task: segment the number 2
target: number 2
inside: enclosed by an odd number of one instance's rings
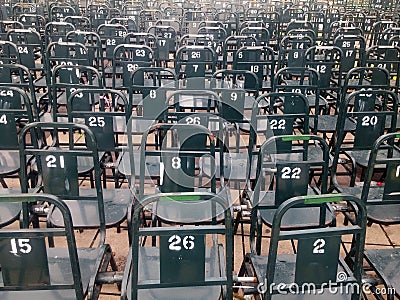
[[[323,239],[317,239],[313,244],[314,248],[313,249],[313,253],[316,254],[321,254],[325,253],[324,248],[325,244],[325,240]]]

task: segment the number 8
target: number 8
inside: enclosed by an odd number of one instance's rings
[[[173,157],[172,160],[172,168],[175,169],[180,169],[181,167],[181,159],[178,157]]]

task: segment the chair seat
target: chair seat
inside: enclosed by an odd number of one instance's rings
[[[370,154],[370,150],[355,150],[351,151],[346,151],[346,153],[353,157],[356,163],[360,166],[364,168],[367,168]],[[385,151],[379,151],[377,155],[377,160],[385,159],[387,156],[387,152]],[[377,164],[373,167],[376,169],[381,169],[386,167],[386,165],[384,164]],[[394,151],[393,153],[393,157],[396,158],[400,157],[400,152],[398,151]]]
[[[12,223],[17,220],[18,220],[20,214],[21,208],[22,208],[20,203],[12,202],[2,202],[4,203],[0,203],[0,228],[8,225]],[[0,189],[0,195],[9,194],[17,194],[21,193],[21,189],[10,188],[6,188],[8,189]],[[29,189],[28,192],[32,193],[34,189]]]
[[[49,272],[52,284],[72,284],[72,272],[67,248],[47,248],[47,254],[48,258]],[[76,299],[75,290],[40,290],[36,291],[0,291],[0,299],[15,300],[19,299],[24,300],[28,299],[33,300],[52,300],[50,299],[59,300]],[[90,279],[93,274],[96,274],[96,269],[99,262],[98,260],[103,256],[105,250],[105,246],[97,248],[93,248],[77,249],[83,289],[84,294],[86,294]],[[3,286],[2,276],[0,276],[0,286]]]
[[[130,189],[103,189],[103,193],[105,217],[106,226],[114,226],[119,224],[126,218],[128,206],[129,206],[133,198]],[[97,228],[99,225],[99,220],[98,205],[97,201],[89,200],[64,200],[71,212],[74,227]],[[53,226],[59,227],[63,227],[63,221],[61,213],[58,209],[53,209],[50,213],[48,219]],[[80,189],[80,197],[91,196],[97,195],[95,189]]]
[[[146,168],[145,172],[145,176],[150,177],[160,177],[160,157],[156,156],[146,157],[145,168]],[[130,157],[129,153],[125,152],[118,158],[118,164],[117,168],[119,173],[129,178],[132,174],[131,173]],[[140,177],[140,150],[134,150],[133,155],[135,170],[135,176]]]
[[[19,170],[20,166],[20,162],[19,151],[17,150],[8,150],[6,151],[0,151],[0,174],[1,176],[5,176],[16,173]]]
[[[221,293],[221,287],[217,286],[192,286],[188,287],[183,287],[152,289],[147,289],[139,290],[138,295],[138,299],[155,300],[192,300],[215,299],[220,299]],[[155,247],[139,247],[139,284],[149,280],[154,281],[160,281],[160,263],[159,259],[160,255],[159,249]],[[219,278],[223,273],[223,269],[222,271],[219,263],[225,259],[220,256],[220,247],[215,246],[211,248],[206,248],[205,257],[205,272],[206,278]],[[128,277],[127,294],[127,298],[131,300],[131,276]],[[127,257],[132,257],[131,251]]]
[[[153,214],[165,222],[169,223],[204,224],[202,223],[209,224],[212,219],[216,217],[216,222],[222,222],[224,217],[224,212],[221,206],[217,205],[213,207],[210,201],[190,200],[178,197],[173,201],[159,201],[155,203],[152,208]],[[230,190],[226,187],[219,191],[217,189],[217,194],[231,203]],[[194,192],[209,191],[208,189],[202,188],[197,188]]]
[[[387,281],[386,283],[391,285],[396,291],[397,297],[399,297],[400,285],[400,271],[399,273],[400,265],[400,249],[371,249],[365,250],[364,254],[366,259],[370,264],[376,271],[378,275],[386,279]]]
[[[227,180],[239,180],[243,181],[247,180],[246,168],[248,163],[248,153],[224,153],[224,178]],[[201,158],[200,166],[202,171],[207,177],[211,177],[211,171],[210,160],[206,158]],[[257,160],[258,156],[254,155],[252,161],[251,173],[249,179],[254,180],[256,176]],[[215,173],[216,178],[220,178],[220,167],[219,160],[220,154],[218,151],[215,155]]]
[[[315,227],[319,225],[319,221],[321,208],[317,207],[308,207],[304,208],[294,208],[288,211],[285,215],[282,220],[282,228],[288,229],[293,228],[311,228]],[[275,204],[275,191],[267,192],[264,191],[260,192],[260,200],[259,203],[260,206],[269,206],[272,208],[264,208],[259,210],[260,216],[263,222],[269,226],[272,226],[274,215],[276,211]],[[332,213],[329,209],[325,209],[326,214],[325,219],[325,225],[331,224],[334,219],[334,215]],[[308,190],[308,194],[316,194],[309,186]],[[251,196],[252,203],[258,203],[253,197],[254,193]]]
[[[295,276],[296,259],[296,255],[286,254],[282,254],[277,256],[274,282],[281,284],[290,284],[294,282]],[[287,294],[277,294],[272,296],[273,299],[292,300],[298,299],[299,300],[304,300],[313,299],[317,300],[324,299],[334,300],[347,299],[351,299],[351,295],[344,293],[343,294],[339,293],[331,294],[328,288],[321,293],[320,294],[320,289],[316,290],[319,292],[316,295],[312,293],[294,294],[289,293]],[[248,254],[248,258],[251,262],[253,266],[255,273],[259,282],[265,282],[264,278],[266,273],[268,258],[267,256],[261,256],[253,254]],[[338,272],[344,272],[343,267],[339,264],[338,268]]]
[[[316,130],[319,132],[334,132],[336,129],[336,125],[338,117],[337,115],[319,115],[318,118],[318,126]],[[356,124],[348,119],[347,120],[346,118],[344,131],[348,132],[350,131],[354,131],[356,128]],[[314,118],[310,118],[309,121],[309,125],[311,129],[315,129],[314,120],[315,122]]]
[[[376,204],[372,205],[367,203],[367,218],[371,221],[380,224],[395,224],[400,223],[400,204],[390,204],[390,200],[385,202],[381,201],[380,204]],[[361,198],[362,188],[363,187],[358,186],[354,187],[338,187],[340,193],[344,193],[352,195]],[[369,190],[368,199],[382,199],[384,188],[377,186],[371,186]]]

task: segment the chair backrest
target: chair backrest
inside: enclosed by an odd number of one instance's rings
[[[255,37],[258,43],[257,45],[268,46],[270,38],[270,33],[266,27],[245,27],[241,29],[239,33],[241,35],[250,36]]]
[[[72,16],[76,15],[75,9],[71,6],[67,5],[55,5],[51,7],[49,17],[50,17],[50,21],[55,22],[64,22],[66,17],[68,16]]]
[[[0,296],[3,292],[16,291],[22,291],[29,292],[33,298],[36,294],[43,295],[44,290],[60,291],[75,290],[75,295],[76,299],[83,299],[84,295],[77,251],[71,216],[69,209],[60,199],[53,195],[45,194],[12,194],[12,195],[0,195],[0,203],[21,202],[27,212],[28,205],[38,202],[39,201],[48,203],[57,207],[60,211],[64,225],[64,228],[28,228],[29,221],[29,217],[25,212],[23,219],[25,226],[18,228],[4,230],[0,230],[1,256],[1,273],[4,283],[0,289]],[[65,241],[67,246],[68,260],[62,271],[72,275],[64,277],[68,280],[63,282],[52,283],[49,270],[51,262],[49,260],[47,252],[48,248],[46,239],[52,237],[56,237]]]
[[[45,37],[45,44],[46,48],[51,42],[59,42],[66,41],[66,36],[68,32],[76,30],[75,29],[75,28],[71,23],[63,22],[50,22],[46,23],[44,35]]]
[[[327,189],[329,169],[329,148],[325,140],[317,136],[311,135],[282,135],[268,138],[261,147],[257,163],[257,182],[254,190],[253,205],[265,208],[276,208],[285,201],[294,196],[309,195],[309,189],[313,189],[313,193],[322,194],[327,193]],[[270,192],[271,183],[275,183],[274,190],[274,197],[271,201],[261,202],[263,197],[259,195]],[[311,185],[310,179],[314,171],[320,173],[320,185]],[[321,206],[320,215],[320,220],[321,224],[325,223],[325,217],[326,211]],[[314,153],[311,152],[311,148],[315,149]]]
[[[271,91],[273,88],[273,81],[275,70],[276,63],[273,49],[267,46],[245,46],[238,49],[234,55],[233,66],[233,70],[245,70],[253,72],[258,78],[259,89],[263,91]]]
[[[375,142],[372,147],[361,196],[361,200],[366,204],[375,205],[381,205],[400,204],[399,198],[400,184],[399,186],[400,174],[400,155],[399,142],[400,134],[393,132],[380,136]],[[375,187],[372,183],[374,174],[378,166],[385,170],[385,177],[382,183]],[[391,219],[387,219],[387,224],[391,223]],[[374,190],[379,190],[379,193],[375,193]]]
[[[68,122],[83,123],[90,128],[98,142],[98,151],[106,151],[121,152],[121,146],[118,142],[120,137],[117,135],[122,135],[126,130],[126,125],[132,112],[132,108],[124,94],[118,91],[109,89],[76,89],[70,96],[67,101]]]
[[[399,88],[400,78],[400,65],[399,61],[400,57],[400,48],[397,46],[386,45],[388,46],[374,46],[367,49],[365,60],[365,65],[368,67],[377,67],[387,69],[390,75],[390,85],[391,89],[397,92]]]
[[[33,83],[33,79],[30,70],[26,67],[22,65],[18,64],[1,64],[0,69],[0,87],[5,86],[16,87],[21,89],[26,92],[30,97],[31,104],[32,106],[32,110],[34,118],[38,118],[39,109],[38,108],[38,104],[36,100],[36,91]]]
[[[90,31],[91,29],[91,23],[89,18],[82,16],[73,15],[69,15],[64,18],[64,21],[72,24],[76,29],[76,30],[85,31]]]
[[[156,194],[140,199],[136,202],[133,216],[132,247],[132,269],[130,278],[131,282],[131,299],[137,299],[141,289],[151,289],[151,293],[155,295],[163,293],[164,287],[216,286],[221,287],[221,290],[225,290],[227,299],[233,299],[232,288],[233,237],[232,226],[233,222],[231,212],[226,200],[215,194],[202,192],[200,193],[176,193]],[[144,230],[139,225],[141,221],[141,210],[148,205],[166,204],[170,201],[187,200],[185,205],[175,207],[179,215],[190,220],[193,215],[193,210],[199,202],[209,201],[210,207],[214,207],[225,216],[223,225],[210,224],[211,220],[206,225],[196,226],[153,227],[149,230]],[[140,255],[146,247],[140,241],[150,235],[159,237],[159,256],[155,259],[159,261],[159,269],[154,271],[159,274],[159,279],[145,285],[139,280],[141,272],[147,271],[139,268]],[[212,253],[219,248],[220,252],[211,255],[219,256],[220,265],[208,268],[206,258],[206,251],[211,249]],[[214,267],[219,271],[215,278],[210,278],[210,272],[214,273]],[[219,247],[216,242],[217,238],[224,245]],[[215,237],[211,243],[206,242],[211,236]],[[202,297],[210,296],[203,293]]]
[[[61,117],[67,117],[67,114],[59,107],[66,105],[66,100],[70,97],[71,93],[78,89],[87,88],[102,88],[102,78],[99,72],[95,68],[82,65],[59,65],[52,68],[51,83],[49,87],[49,93],[51,98],[53,120],[56,121]],[[59,95],[60,90],[64,91],[66,95]]]
[[[339,101],[341,96],[340,94],[341,90],[343,74],[342,73],[342,61],[343,53],[341,49],[335,46],[314,46],[306,50],[304,57],[305,57],[305,66],[317,70],[319,74],[319,80],[318,84],[320,88],[320,93],[329,103],[335,103]]]
[[[213,171],[210,179],[205,179],[195,168],[196,159],[204,156],[211,161],[211,171],[215,169],[215,144],[212,133],[206,127],[196,124],[188,124],[184,122],[183,123],[165,124],[158,124],[151,127],[143,134],[140,149],[140,177],[139,194],[142,199],[145,192],[146,161],[149,157],[153,156],[160,157],[159,190],[164,193],[167,192],[193,192],[195,188],[204,187],[205,182],[212,193],[216,193],[216,184],[214,171]],[[155,134],[160,137],[157,143],[156,149],[152,149],[148,146],[149,138]]]
[[[362,66],[364,62],[366,43],[364,37],[359,35],[338,35],[334,40],[333,44],[341,49],[343,53],[342,64],[342,69],[344,73],[348,72],[353,68]]]
[[[27,124],[34,122],[32,109],[33,110],[28,94],[19,88],[7,86],[0,86],[0,130],[2,138],[0,144],[0,150],[19,150],[18,142],[18,138],[21,128]]]
[[[112,85],[113,89],[117,89],[128,90],[131,84],[132,73],[133,74],[137,68],[142,67],[151,67],[153,64],[154,54],[150,47],[142,45],[141,46],[137,45],[121,44],[114,48],[112,68],[113,72]],[[119,72],[122,72],[122,82],[118,84],[117,77]]]
[[[311,37],[303,35],[296,35],[294,36],[286,36],[281,40],[278,59],[278,64],[279,68],[292,67],[305,67],[304,61],[305,55],[306,50],[313,46],[314,46],[315,42]]]
[[[102,44],[100,36],[96,32],[86,31],[77,30],[68,32],[66,38],[67,42],[79,43],[85,46],[88,54],[88,61],[87,65],[97,68],[100,72],[104,73],[103,57]]]
[[[164,119],[163,113],[167,108],[167,104],[166,100],[168,91],[173,91],[176,87],[176,75],[173,69],[157,67],[138,67],[132,74],[131,79],[131,83],[129,91],[129,99],[133,106],[138,106],[141,108],[140,113],[144,118],[148,119],[159,120]]]
[[[385,68],[378,67],[372,66],[366,67],[359,67],[353,68],[347,73],[342,86],[342,100],[347,97],[349,92],[363,90],[377,89],[381,89],[390,90],[390,75],[389,71]]]
[[[13,29],[8,31],[6,38],[15,44],[17,47],[21,63],[30,69],[36,69],[36,59],[40,58],[41,63],[44,63],[44,57],[45,53],[42,41],[40,34],[36,31],[31,29]]]
[[[117,46],[124,43],[124,37],[128,32],[127,28],[120,24],[101,24],[97,29],[97,33],[100,37],[102,41],[104,54],[103,55],[104,58],[110,61],[112,60],[115,49]]]
[[[52,194],[64,200],[76,200],[93,202],[97,203],[97,215],[95,212],[93,222],[100,231],[100,244],[103,244],[105,239],[105,218],[103,196],[101,181],[100,163],[96,138],[90,129],[85,125],[70,123],[55,122],[51,123],[43,122],[35,122],[29,124],[23,128],[20,135],[19,144],[21,172],[20,173],[22,192],[28,193],[29,166],[28,162],[34,157],[34,163],[38,173],[38,177],[35,189],[47,193]],[[84,161],[93,169],[94,189],[93,193],[82,193],[79,186],[78,172],[80,167],[80,162]],[[38,142],[33,144],[30,140],[30,132],[35,132],[38,138]],[[76,135],[81,133],[85,139],[76,139]],[[45,133],[51,132],[50,137]]]
[[[396,94],[387,90],[378,89],[359,90],[352,93],[345,99],[341,101],[340,112],[336,127],[336,132],[334,137],[336,146],[334,162],[335,164],[340,153],[347,150],[371,150],[374,141],[379,137],[384,134],[385,130],[389,132],[395,132],[398,110],[398,100]],[[355,130],[347,132],[344,130],[346,119],[350,118],[355,125]],[[348,142],[349,135],[352,136],[352,142]],[[347,142],[344,143],[345,138]]]
[[[44,16],[37,14],[28,13],[20,15],[18,21],[22,23],[25,29],[29,29],[30,28],[34,29],[38,32],[43,32],[46,22]]]
[[[278,277],[289,278],[285,283],[287,288],[295,284],[300,288],[305,288],[304,284],[315,288],[306,289],[303,295],[311,295],[317,292],[330,294],[327,288],[328,284],[336,284],[346,289],[346,284],[353,286],[358,284],[358,288],[350,289],[345,293],[350,293],[356,300],[360,296],[362,273],[362,255],[364,248],[366,229],[366,207],[358,198],[348,195],[337,194],[335,195],[319,195],[294,197],[282,204],[277,210],[273,219],[266,271],[262,276],[265,280],[264,285],[266,299],[272,299],[274,294],[282,293],[276,282]],[[281,226],[283,218],[292,210],[300,206],[309,207],[317,205],[325,205],[337,203],[342,201],[357,207],[353,224],[349,223],[345,226],[339,226],[311,229],[299,229],[287,231],[283,231]],[[279,247],[282,242],[293,240],[297,242],[297,249],[294,261],[295,267],[289,271],[294,273],[289,274],[282,270],[278,271],[278,261],[282,252]],[[340,256],[340,246],[344,238],[349,236],[353,239],[354,260],[350,267]],[[346,278],[341,278],[339,270],[344,270]],[[289,291],[284,287],[284,293]]]
[[[20,64],[21,62],[21,58],[17,47],[13,42],[4,40],[0,40],[0,63],[3,64],[13,64],[15,63]]]
[[[175,71],[179,79],[186,79],[187,87],[193,87],[197,89],[205,86],[205,81],[206,77],[210,77],[215,72],[216,68],[217,59],[217,55],[212,47],[206,46],[183,46],[178,49],[176,54],[175,67]]]
[[[256,46],[257,42],[256,38],[255,38],[251,36],[239,36],[234,35],[232,36],[228,36],[224,42],[223,57],[223,68],[228,70],[228,66],[233,68],[233,60],[235,52],[240,48],[244,46]]]

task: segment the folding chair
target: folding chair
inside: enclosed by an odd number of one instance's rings
[[[82,299],[97,299],[101,289],[101,284],[96,283],[96,278],[100,271],[105,271],[110,265],[115,272],[116,267],[110,246],[102,241],[96,246],[89,248],[77,247],[75,238],[71,213],[67,206],[58,197],[48,194],[18,194],[14,195],[0,195],[0,202],[2,206],[8,204],[16,204],[25,208],[22,220],[22,228],[17,228],[0,230],[1,256],[1,279],[0,296],[4,299]],[[49,204],[60,212],[60,219],[63,229],[57,228],[29,228],[29,206],[38,202],[45,202]],[[64,242],[66,246],[49,247],[45,239],[57,237],[57,241]],[[105,235],[105,229],[103,225],[102,235]],[[104,226],[104,218],[100,221]]]
[[[175,72],[180,80],[182,79],[180,86],[193,89],[201,89],[206,87],[208,82],[207,79],[216,71],[217,56],[212,47],[206,46],[184,46],[177,49],[175,64]]]
[[[268,256],[260,255],[256,250],[255,242],[256,218],[252,222],[250,235],[251,243],[251,253],[247,254],[242,265],[239,275],[254,276],[257,280],[258,286],[254,288],[257,299],[360,299],[362,284],[362,255],[364,248],[366,229],[366,209],[362,202],[356,197],[343,194],[334,194],[332,195],[321,195],[299,196],[291,198],[281,204],[274,215],[269,247]],[[331,205],[343,201],[352,204],[357,207],[354,223],[346,226],[319,227],[312,229],[296,229],[288,231],[283,230],[283,224],[293,211],[301,208],[310,209],[314,207]],[[349,237],[353,239],[351,250],[356,253],[353,264],[349,265],[341,254],[340,244]],[[293,240],[294,254],[287,254],[283,250],[281,244]]]
[[[245,46],[238,49],[234,55],[233,66],[233,70],[247,70],[253,72],[258,77],[259,90],[263,92],[268,92],[272,91],[273,87],[273,81],[275,70],[276,62],[274,52],[272,48],[265,46]],[[247,108],[250,106],[246,106]]]
[[[333,137],[334,149],[334,157],[332,169],[337,171],[339,164],[345,167],[345,175],[350,175],[349,185],[354,186],[356,178],[356,167],[358,166],[365,170],[368,166],[368,159],[375,140],[386,132],[395,132],[396,128],[398,105],[398,100],[396,94],[386,90],[372,89],[353,92],[341,104],[339,117],[336,126],[336,131]],[[345,131],[345,122],[350,122],[354,124],[354,130]],[[363,172],[360,179],[364,179]],[[337,174],[336,178],[340,175],[344,174]],[[335,187],[335,181],[332,181]],[[335,177],[331,178],[336,180]]]
[[[21,193],[20,187],[12,187],[7,184],[7,179],[18,178],[18,173],[20,169],[20,165],[18,139],[21,128],[27,124],[33,122],[34,114],[29,98],[28,94],[19,88],[6,86],[1,86],[0,89],[0,130],[3,137],[0,144],[0,154],[1,158],[0,169],[0,180],[2,187],[0,194]],[[0,227],[5,226],[17,220],[21,209],[20,204],[12,203],[2,203],[0,207]]]
[[[105,227],[118,226],[126,217],[128,207],[131,203],[132,197],[129,190],[108,188],[102,190],[100,164],[96,138],[90,129],[85,125],[57,122],[59,123],[31,123],[23,128],[19,141],[21,161],[21,184],[23,192],[27,192],[28,169],[27,162],[31,161],[30,168],[37,173],[35,190],[53,194],[61,198],[70,210],[74,228],[82,229],[93,228],[100,229],[100,240],[104,243],[105,233]],[[48,224],[55,227],[63,226],[60,210],[51,206],[48,215]],[[89,174],[93,172],[93,186],[87,188],[79,186],[79,173]],[[30,146],[28,132],[34,130],[40,139],[37,145]],[[97,118],[97,124],[101,124],[101,120]]]
[[[238,36],[234,35],[232,36],[228,36],[225,41],[224,43],[223,56],[223,63],[222,65],[223,69],[234,69],[233,65],[234,57],[235,54],[237,50],[244,46],[256,46],[257,42],[256,38],[255,38],[251,36]]]
[[[225,199],[211,193],[177,193],[156,194],[141,198],[135,204],[133,218],[132,242],[123,278],[121,295],[121,299],[233,299],[232,286],[233,240],[231,211]],[[185,222],[180,221],[178,226],[141,228],[139,227],[142,222],[142,211],[146,207],[162,203],[166,204],[185,200],[186,204],[178,205],[177,212]],[[196,221],[195,211],[200,203],[209,203],[208,211],[212,207],[223,214],[224,224],[219,225],[213,224],[212,217],[207,224],[200,226],[189,226],[192,220]],[[157,245],[148,246],[142,243],[146,236],[159,237]],[[209,211],[211,218],[213,212]]]
[[[262,144],[257,163],[256,180],[254,191],[249,195],[252,206],[252,218],[259,218],[257,230],[257,253],[261,252],[262,236],[262,224],[273,226],[274,215],[280,205],[291,197],[321,194],[326,194],[328,189],[329,157],[329,147],[321,137],[310,135],[277,135],[269,138]],[[312,207],[300,207],[295,209],[283,219],[282,227],[286,229],[294,229],[300,227],[306,227],[310,228],[329,225],[335,220],[331,207],[326,205]]]

